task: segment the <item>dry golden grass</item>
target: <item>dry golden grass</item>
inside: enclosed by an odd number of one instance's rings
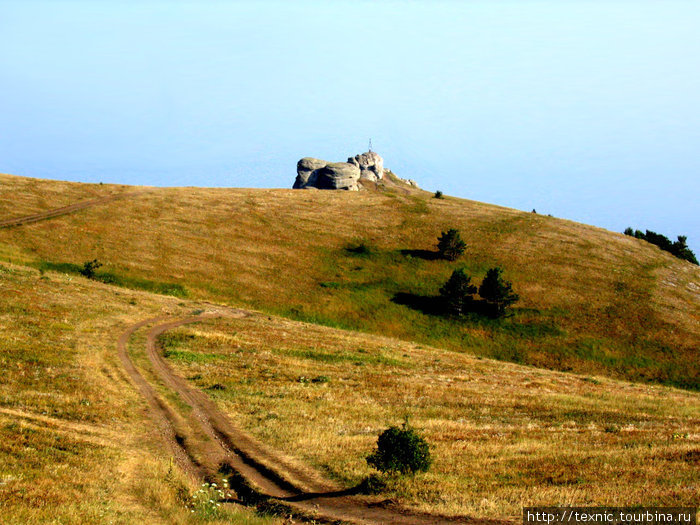
[[[208,321],[166,333],[162,338],[168,360],[195,386],[206,391],[237,424],[292,456],[303,459],[351,486],[372,472],[364,459],[374,448],[378,434],[389,425],[399,423],[406,415],[431,444],[434,463],[430,472],[392,482],[387,495],[425,511],[486,517],[518,517],[524,505],[694,505],[700,495],[698,471],[700,464],[700,394],[658,386],[645,386],[599,377],[573,375],[488,360],[400,341],[261,316],[249,319]]]
[[[96,257],[105,264],[105,270],[121,275],[184,285],[192,297],[255,307],[292,318],[401,338],[459,351],[548,368],[588,372],[699,389],[698,350],[700,346],[700,270],[643,241],[582,224],[455,198],[433,199],[428,193],[354,192],[202,188],[158,188],[140,196],[19,228],[0,230],[0,259],[36,264],[41,260],[78,264]],[[478,318],[457,323],[431,315],[396,298],[419,299],[434,295],[456,266],[464,266],[477,282],[493,265],[501,265],[521,298],[511,319],[497,323]],[[45,201],[61,191],[76,197],[100,187],[48,182],[5,176],[0,187],[0,204],[38,210],[37,196],[57,184]],[[420,251],[434,250],[439,232],[452,226],[460,229],[468,247],[466,256],[456,263],[424,259]],[[358,257],[344,250],[349,244],[362,240],[374,249],[369,257]]]
[[[47,180],[14,176],[0,173],[0,217],[7,218],[20,217],[56,208],[70,205],[79,201],[108,196],[126,190],[127,186],[111,184],[79,184],[68,182]]]
[[[295,457],[318,466],[345,483],[354,484],[370,472],[364,460],[382,429],[408,415],[434,446],[435,465],[429,473],[392,483],[389,494],[419,509],[489,517],[516,515],[524,504],[696,504],[698,497],[699,409],[698,393],[607,379],[603,375],[671,383],[697,389],[700,336],[700,276],[698,269],[638,240],[580,224],[459,199],[436,200],[424,193],[165,188],[39,223],[0,230],[0,259],[37,266],[43,261],[78,264],[97,257],[115,275],[184,285],[194,301],[158,296],[11,264],[0,264],[0,513],[8,523],[186,523],[207,521],[183,508],[182,494],[196,488],[172,468],[139,397],[127,381],[116,357],[115,339],[127,324],[165,312],[183,316],[197,308],[197,299],[216,300],[376,334],[355,333],[277,318],[213,321],[179,330],[167,338],[172,364],[215,399],[243,427]],[[500,322],[474,318],[459,322],[442,319],[395,300],[400,293],[418,298],[433,295],[455,266],[464,266],[477,279],[498,263],[522,298],[514,317]],[[126,188],[0,176],[0,212],[3,218],[30,214]],[[442,229],[459,227],[469,247],[467,257],[455,264],[423,258]],[[482,359],[477,355],[584,373],[568,374]],[[234,523],[266,523],[243,509],[225,518]],[[372,248],[365,257],[344,248],[360,240]]]
[[[0,263],[0,483],[0,522],[10,524],[89,524],[102,523],[131,524],[140,522],[169,524],[210,523],[271,523],[268,519],[258,518],[246,509],[225,511],[222,516],[209,519],[184,507],[190,495],[197,489],[192,480],[172,468],[168,454],[149,419],[145,404],[128,381],[116,355],[116,339],[127,324],[163,313],[189,312],[174,299],[110,287],[81,278],[52,273],[42,276],[35,270]]]

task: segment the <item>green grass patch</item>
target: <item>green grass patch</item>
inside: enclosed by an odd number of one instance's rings
[[[340,328],[379,333],[394,333],[400,323],[400,337],[429,345],[467,352],[489,358],[566,371],[585,372],[607,370],[615,376],[643,382],[658,383],[694,390],[700,390],[698,374],[684,364],[683,356],[661,342],[594,334],[582,337],[568,325],[573,312],[561,306],[545,309],[516,306],[506,318],[494,319],[474,312],[459,318],[445,317],[435,308],[437,292],[455,268],[462,267],[478,283],[495,261],[466,256],[453,263],[439,259],[435,251],[407,246],[402,249],[382,247],[364,240],[357,240],[340,250],[323,249],[319,256],[325,279],[319,281],[315,303],[324,305],[323,311],[306,304],[280,313],[304,321]],[[486,228],[500,231],[517,231],[534,219],[515,216],[505,218]],[[613,303],[610,308],[629,307],[628,287],[617,284],[616,290],[620,295],[619,305]],[[317,359],[343,359],[336,356],[316,356]]]
[[[158,342],[165,351],[175,350],[180,348],[183,346],[191,344],[196,337],[192,334],[181,331],[172,330],[163,333],[158,336]]]
[[[168,295],[182,298],[186,298],[188,295],[186,288],[177,283],[170,283],[151,280],[135,277],[121,275],[111,272],[96,272],[93,279],[104,283],[131,289],[141,290],[163,295]],[[54,271],[62,273],[81,275],[82,265],[72,263],[60,262],[53,262],[44,260],[30,265],[37,268],[41,271]]]
[[[219,354],[197,352],[193,352],[184,348],[189,346],[195,341],[195,335],[186,332],[176,331],[168,331],[158,336],[158,342],[163,350],[163,357],[184,363],[198,363],[214,361],[227,358],[227,356]]]
[[[420,197],[415,196],[411,196],[408,198],[410,202],[405,204],[405,210],[409,213],[421,215],[426,214],[430,211],[428,207],[425,199]]]
[[[196,363],[209,362],[217,360],[224,359],[226,356],[218,354],[208,354],[175,349],[166,349],[164,352],[164,357],[173,360],[185,363]]]
[[[365,353],[363,349],[358,349],[358,353],[354,354],[342,352],[333,353],[310,350],[278,350],[282,353],[294,357],[328,363],[336,363],[349,362],[355,364],[364,364],[403,367],[409,366],[404,361],[388,357],[381,354],[375,354]]]

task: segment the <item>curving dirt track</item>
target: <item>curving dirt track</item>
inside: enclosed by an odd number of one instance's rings
[[[118,343],[119,356],[128,374],[147,402],[160,433],[182,468],[197,478],[208,479],[223,473],[231,474],[232,484],[239,495],[248,503],[280,506],[300,516],[331,523],[419,525],[438,525],[450,523],[476,523],[493,525],[507,522],[497,520],[479,520],[466,517],[448,517],[418,513],[399,508],[392,504],[357,495],[352,489],[343,490],[313,470],[291,464],[283,455],[258,442],[235,426],[203,392],[193,388],[168,365],[161,353],[157,343],[158,336],[166,331],[182,325],[219,317],[243,317],[255,314],[237,309],[220,310],[216,312],[164,322],[164,318],[149,319],[131,326],[120,336]],[[130,338],[138,329],[157,323],[147,333],[146,352],[159,379],[192,409],[186,417],[178,415],[162,401],[153,387],[145,380],[129,357],[127,347]],[[192,437],[199,434],[207,437],[204,443]],[[187,428],[184,437],[178,426],[182,428],[183,420]]]
[[[26,216],[0,220],[0,228],[7,228],[36,222],[52,218],[71,213],[91,207],[115,201],[123,198],[135,196],[144,193],[143,191],[135,191],[133,192],[127,192],[79,202],[68,206],[57,208],[43,212]]]

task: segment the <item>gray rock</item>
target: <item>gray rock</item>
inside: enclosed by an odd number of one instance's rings
[[[293,188],[296,189],[336,189],[356,191],[359,190],[360,169],[355,165],[347,163],[329,163],[323,160],[309,157],[305,157],[298,161],[297,168],[297,176]]]
[[[382,179],[384,175],[383,158],[375,152],[369,151],[349,158],[347,162],[356,165],[360,170],[360,178],[375,182]]]
[[[358,182],[360,178],[360,169],[356,166],[352,164],[339,162],[341,163],[330,163],[316,171],[317,175],[315,186],[320,189],[342,189],[356,191],[359,189]]]
[[[305,157],[298,161],[297,166],[297,177],[293,186],[293,189],[297,189],[309,187],[315,187],[316,177],[316,171],[324,166],[328,163],[323,160],[309,157]]]

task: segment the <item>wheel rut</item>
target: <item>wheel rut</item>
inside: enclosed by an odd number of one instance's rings
[[[262,508],[279,508],[298,517],[331,523],[418,525],[436,525],[452,523],[504,524],[503,520],[488,520],[465,517],[450,517],[414,512],[397,506],[390,502],[379,502],[374,499],[357,494],[353,489],[343,489],[311,469],[293,464],[280,453],[261,443],[234,425],[205,393],[192,387],[170,367],[164,358],[158,344],[158,336],[177,327],[209,319],[225,317],[241,318],[255,314],[239,309],[223,309],[219,307],[216,312],[176,319],[161,317],[144,320],[129,327],[121,334],[117,345],[120,359],[132,382],[147,402],[157,429],[180,467],[194,478],[204,481],[226,475],[244,503],[257,505]],[[138,370],[128,353],[128,342],[135,332],[150,325],[146,338],[146,353],[157,376],[168,389],[173,391],[190,409],[187,414],[179,414],[162,400],[155,389]],[[204,435],[207,439],[195,439]]]
[[[19,217],[0,220],[0,228],[8,228],[41,221],[72,213],[77,211],[129,197],[133,197],[144,193],[144,191],[136,191],[132,192],[126,192],[94,199],[82,201],[67,206],[56,208],[43,212]]]

